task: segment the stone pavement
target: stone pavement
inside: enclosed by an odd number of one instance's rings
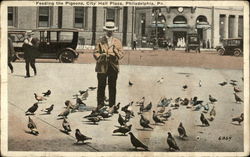
[[[240,89],[243,89],[242,74],[242,70],[211,69],[183,67],[159,67],[143,66],[121,65],[117,85],[117,102],[121,102],[121,106],[127,105],[131,101],[138,101],[142,96],[146,96],[146,103],[153,102],[153,109],[144,115],[153,123],[152,116],[152,110],[156,110],[156,105],[163,96],[170,98],[185,97],[190,98],[198,95],[199,100],[204,100],[204,104],[208,102],[208,95],[210,94],[218,99],[218,103],[215,104],[217,114],[214,120],[209,127],[200,127],[200,111],[192,111],[184,106],[172,111],[172,118],[167,121],[165,125],[153,125],[154,131],[142,131],[139,122],[139,117],[137,113],[140,107],[132,106],[136,116],[128,123],[133,125],[132,130],[135,136],[149,146],[150,151],[163,152],[169,151],[166,141],[168,131],[172,132],[182,152],[190,151],[199,152],[232,152],[243,151],[243,125],[235,125],[231,124],[231,118],[240,115],[243,111],[243,104],[236,104],[233,95],[233,88],[230,84],[223,87],[218,85],[219,82],[228,81],[232,79],[237,80]],[[101,122],[97,125],[93,125],[81,117],[89,114],[89,111],[72,113],[67,117],[73,130],[69,136],[60,132],[62,120],[57,120],[57,115],[64,110],[64,101],[71,100],[74,104],[76,100],[71,97],[79,91],[86,89],[90,86],[97,86],[97,82],[94,64],[75,64],[41,63],[36,64],[38,72],[37,76],[25,79],[25,63],[14,63],[13,65],[15,70],[14,74],[8,74],[8,105],[9,123],[8,133],[9,143],[8,147],[10,151],[82,151],[112,151],[135,151],[130,142],[129,136],[121,136],[113,135],[113,131],[118,124],[117,120],[118,116],[117,114],[106,120]],[[28,118],[24,113],[35,102],[34,93],[40,94],[50,89],[52,93],[48,100],[40,104],[35,116],[31,116],[37,124],[40,134],[36,136],[26,133]],[[82,133],[94,139],[86,145],[75,145],[74,132],[77,127]],[[187,132],[188,138],[184,141],[178,138],[177,126],[182,122]],[[96,107],[96,90],[89,92],[89,96],[85,103],[89,106]],[[40,110],[50,106],[51,104],[55,105],[54,109],[50,115],[44,115]],[[217,139],[223,136],[233,137],[230,141],[222,140]],[[163,83],[158,85],[157,81],[162,77],[165,77]],[[131,87],[127,86],[130,79],[135,84]],[[189,85],[186,91],[181,90],[184,84]],[[202,82],[202,87],[197,86],[200,79]],[[243,98],[243,93],[238,94]]]

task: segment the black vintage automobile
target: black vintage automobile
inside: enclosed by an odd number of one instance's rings
[[[190,52],[190,50],[195,50],[195,51],[200,53],[200,41],[197,33],[188,33],[186,37],[186,47],[185,51],[188,52]]]
[[[65,63],[71,63],[75,61],[78,58],[79,54],[76,50],[78,39],[79,32],[83,30],[75,29],[63,29],[53,28],[49,28],[47,29],[40,29],[32,30],[34,33],[34,37],[38,37],[39,41],[40,40],[39,48],[40,55],[36,58],[45,59],[58,59],[60,62]],[[23,30],[13,31],[13,30],[8,32],[8,33],[11,37],[13,39],[13,43],[15,51],[17,52],[19,57],[22,58],[23,56],[23,52],[22,45],[25,38],[25,33],[27,32]]]
[[[222,40],[222,44],[220,46],[216,46],[216,49],[220,56],[221,55],[227,55],[242,56],[243,54],[243,39],[241,38],[227,38],[229,39],[224,39]]]

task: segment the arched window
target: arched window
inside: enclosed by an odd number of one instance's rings
[[[187,20],[184,16],[178,15],[180,16],[176,16],[173,20],[173,23],[176,24],[187,24]]]
[[[197,23],[207,23],[207,20],[206,16],[201,15],[197,17],[196,22]]]

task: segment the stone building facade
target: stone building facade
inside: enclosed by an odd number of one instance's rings
[[[8,29],[26,29],[49,28],[78,28],[84,30],[80,32],[79,43],[81,45],[94,45],[99,36],[103,35],[103,25],[107,19],[114,20],[119,29],[114,33],[122,42],[124,46],[130,47],[132,42],[130,41],[137,39],[139,47],[143,38],[149,39],[154,37],[167,39],[169,42],[180,41],[185,42],[186,34],[192,32],[197,32],[202,42],[209,42],[212,48],[219,44],[221,39],[226,38],[234,38],[243,37],[243,8],[235,7],[161,7],[157,8],[147,7],[64,7],[55,6],[51,7],[8,7]]]

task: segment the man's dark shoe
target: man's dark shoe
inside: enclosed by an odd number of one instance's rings
[[[29,78],[30,76],[31,75],[26,75],[25,78]]]
[[[11,69],[11,73],[15,72],[13,71],[15,70]]]

